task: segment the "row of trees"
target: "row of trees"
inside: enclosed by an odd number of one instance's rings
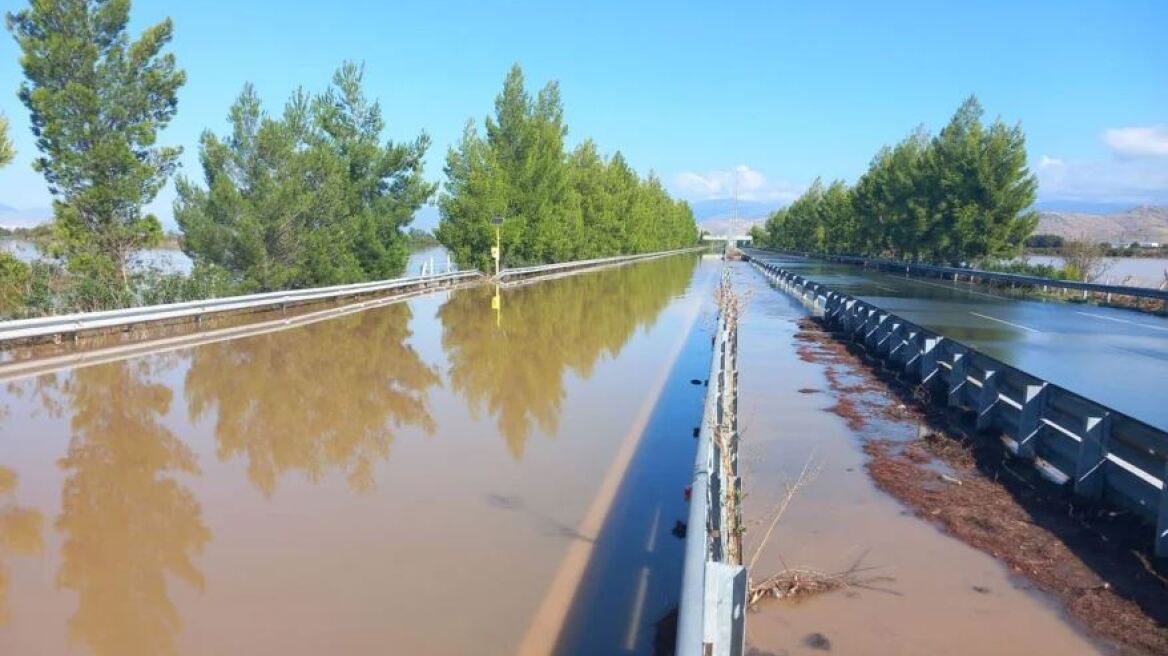
[[[30,3],[27,8],[7,14],[7,25],[20,49],[24,77],[18,96],[28,110],[38,153],[33,166],[44,175],[54,200],[53,232],[45,247],[53,262],[31,266],[0,253],[0,304],[49,304],[36,310],[91,309],[236,291],[266,290],[394,277],[404,270],[410,239],[407,229],[418,209],[432,200],[438,186],[424,179],[423,166],[430,139],[424,133],[400,144],[386,139],[380,105],[363,92],[361,66],[344,63],[324,93],[295,92],[277,115],[266,113],[253,87],[247,85],[229,111],[230,134],[203,133],[200,142],[201,181],[179,176],[174,213],[182,232],[182,247],[195,263],[191,277],[143,278],[133,263],[136,252],[158,245],[163,237],[160,220],[144,210],[176,170],[183,148],[159,144],[158,135],[176,115],[178,92],[187,79],[168,48],[174,29],[169,18],[144,30],[135,40],[127,36],[131,0],[61,0]],[[533,101],[524,90],[521,70],[513,68],[482,136],[470,125],[462,141],[448,153],[439,237],[462,265],[486,268],[493,242],[490,217],[504,216],[504,262],[518,264],[654,250],[696,242],[697,232],[689,207],[671,199],[654,176],[642,180],[619,155],[604,159],[590,141],[567,154],[562,104],[555,83],[548,84]],[[13,157],[4,123],[0,124],[0,165]]]
[[[654,174],[642,180],[619,152],[606,159],[589,139],[570,152],[565,147],[566,126],[558,85],[550,81],[532,98],[526,89],[521,68],[513,66],[495,103],[495,116],[486,118],[481,132],[472,119],[466,124],[461,141],[448,151],[445,170],[447,181],[439,201],[441,220],[435,235],[453,254],[460,266],[488,270],[491,265],[490,250],[496,240],[492,218],[502,217],[503,263],[513,266],[670,249],[695,243],[699,235],[689,205],[672,199]]]
[[[1019,255],[1024,242],[1037,226],[1037,213],[1031,209],[1038,181],[1027,167],[1024,134],[1019,126],[1007,126],[999,119],[989,124],[983,123],[983,108],[974,96],[964,102],[947,125],[934,137],[919,128],[895,146],[882,148],[853,187],[839,180],[825,186],[817,179],[800,198],[772,215],[753,235],[758,242],[779,249],[890,257],[899,259],[956,264]]]

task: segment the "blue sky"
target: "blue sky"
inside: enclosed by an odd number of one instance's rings
[[[293,88],[322,89],[342,59],[364,61],[368,92],[382,101],[390,138],[406,140],[424,128],[434,140],[427,161],[427,176],[440,181],[444,154],[468,118],[487,115],[509,65],[521,62],[533,87],[553,78],[560,81],[572,142],[592,136],[606,152],[620,149],[641,172],[655,170],[675,193],[692,201],[727,196],[736,170],[743,199],[775,203],[786,201],[817,176],[854,181],[880,146],[897,141],[918,124],[938,129],[967,94],[977,93],[989,115],[1023,123],[1032,167],[1041,177],[1040,200],[1168,204],[1168,2],[998,2],[974,3],[834,2],[604,2],[546,3],[319,1],[134,1],[133,31],[170,15],[177,25],[173,49],[190,80],[181,92],[179,113],[160,141],[184,146],[183,172],[198,179],[197,137],[204,128],[225,132],[227,108],[246,80],[254,82],[270,110],[277,112]],[[14,95],[21,79],[14,42],[0,34],[0,110],[10,118],[20,156],[0,174],[0,203],[26,209],[50,204],[44,182],[28,167],[34,149],[25,111]],[[169,225],[173,192],[169,186],[152,207]],[[20,0],[0,0],[5,11],[24,5]]]

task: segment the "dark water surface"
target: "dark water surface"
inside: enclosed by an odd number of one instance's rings
[[[644,653],[652,647],[653,625],[675,601],[682,542],[670,533],[685,511],[683,495],[694,448],[690,432],[700,419],[702,388],[688,385],[708,366],[708,309],[720,262],[684,255],[501,290],[497,311],[487,286],[429,295],[309,325],[14,380],[0,394],[0,654],[308,654],[331,653],[496,654],[596,648],[606,653]],[[578,629],[598,620],[613,628],[592,635]]]
[[[908,278],[855,266],[760,253],[761,257],[809,279],[862,299],[924,327],[975,348],[1010,365],[1159,428],[1168,430],[1168,388],[1162,383],[1168,375],[1168,317],[1122,309],[1066,302],[1020,299],[990,292],[984,287],[933,279]]]

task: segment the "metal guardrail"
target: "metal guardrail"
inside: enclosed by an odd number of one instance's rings
[[[746,570],[740,565],[727,563],[722,528],[726,525],[721,500],[725,482],[721,469],[722,458],[714,433],[716,427],[728,421],[737,439],[736,409],[727,406],[726,384],[737,376],[737,339],[720,315],[715,335],[702,422],[700,429],[691,490],[691,503],[688,517],[681,596],[679,606],[676,652],[677,656],[740,656],[744,650],[746,591],[747,579]]]
[[[1019,458],[1033,464],[1043,476],[1057,484],[1069,486],[1077,497],[1130,511],[1155,525],[1154,549],[1157,557],[1168,557],[1168,433],[997,360],[959,342],[923,328],[868,303],[837,291],[747,254],[747,258],[774,283],[803,302],[829,326],[842,332],[847,339],[858,342],[889,368],[941,394],[948,406],[975,412],[977,429],[1000,431],[1008,449]]]
[[[416,288],[448,285],[479,277],[477,270],[452,273],[297,290],[273,292],[104,311],[59,315],[0,322],[0,346],[8,342],[44,339],[56,336],[114,329],[166,321],[191,320],[228,312],[253,311],[292,306],[310,302]]]
[[[641,254],[616,256],[610,257],[516,268],[504,269],[496,276],[496,280],[501,282],[509,279],[588,268],[652,259],[690,252],[706,250],[705,246]]]
[[[993,272],[968,268],[936,266],[881,259],[839,255],[823,255],[811,253],[786,253],[771,251],[780,254],[857,265],[884,271],[926,276],[930,275],[957,280],[982,281],[1005,283],[1028,286],[1081,291],[1087,294],[1118,295],[1159,300],[1168,302],[1168,289],[1159,289],[1119,285],[1111,285],[1052,279],[1016,274]]]

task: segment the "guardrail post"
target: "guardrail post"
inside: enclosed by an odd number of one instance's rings
[[[1036,446],[1043,413],[1045,409],[1048,387],[1046,383],[1038,385],[1026,385],[1018,421],[1017,444],[1017,456],[1025,460],[1034,460],[1036,453]]]
[[[1168,463],[1166,463],[1164,469],[1161,474],[1162,485],[1157,516],[1157,523],[1155,545],[1154,549],[1156,557],[1168,557]]]
[[[926,337],[921,342],[921,356],[919,364],[919,369],[920,383],[923,385],[929,384],[937,375],[939,367],[937,362],[938,348],[942,341],[943,337]]]
[[[952,351],[952,362],[949,374],[947,405],[951,408],[959,408],[963,406],[963,395],[965,386],[967,382],[966,366],[967,360],[965,353],[956,351]]]
[[[976,429],[980,431],[990,429],[994,424],[994,413],[999,400],[997,385],[998,373],[993,370],[985,370],[981,392],[978,399],[976,423]]]
[[[906,334],[897,363],[901,370],[908,372],[915,361],[919,359],[921,338],[919,329],[906,328]]]
[[[1106,464],[1109,442],[1111,435],[1111,413],[1104,413],[1100,416],[1088,416],[1084,418],[1084,429],[1082,433],[1079,452],[1076,461],[1074,481],[1074,493],[1093,502],[1101,500],[1106,476]]]

